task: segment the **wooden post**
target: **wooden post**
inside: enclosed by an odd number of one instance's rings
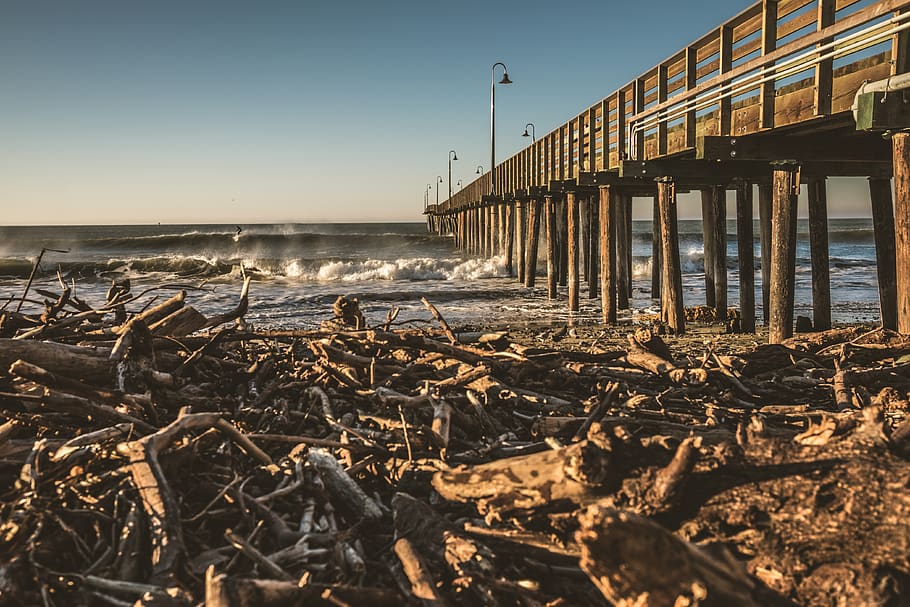
[[[723,323],[726,319],[727,309],[727,288],[728,284],[727,275],[727,248],[726,225],[726,191],[724,187],[718,186],[713,188],[711,197],[713,221],[713,275],[715,291],[715,308],[717,320]]]
[[[630,199],[625,193],[617,192],[616,199],[616,207],[614,215],[616,222],[614,230],[616,237],[616,277],[615,281],[617,294],[617,307],[621,310],[629,309],[629,292],[630,280],[628,259],[630,255],[630,244],[627,232],[627,217],[630,213],[629,204]]]
[[[558,285],[564,287],[568,285],[568,248],[567,244],[568,236],[568,230],[567,205],[565,196],[561,196],[558,206],[557,224],[558,238],[558,252],[559,256],[558,271]]]
[[[590,242],[589,237],[590,233],[588,205],[588,198],[582,195],[578,200],[578,219],[579,241],[578,253],[579,255],[579,271],[580,275],[586,281],[590,281]]]
[[[812,179],[807,182],[808,202],[808,228],[809,232],[812,278],[813,328],[816,332],[831,329],[831,300],[826,189],[826,177]]]
[[[662,253],[663,260],[662,267],[662,317],[673,332],[678,335],[685,334],[685,319],[683,303],[682,282],[678,238],[677,213],[675,183],[671,177],[662,177],[657,179],[660,214]]]
[[[558,253],[557,246],[557,227],[556,222],[557,208],[557,203],[552,196],[546,196],[546,233],[547,255],[547,274],[548,298],[552,300],[557,298],[557,265],[556,267]]]
[[[487,205],[485,209],[486,213],[485,249],[485,257],[490,258],[496,254],[494,246],[496,230],[494,212],[496,202]]]
[[[903,334],[910,334],[910,133],[903,132],[892,135],[893,168],[895,199],[895,258],[897,297],[897,321],[898,331]]]
[[[753,205],[753,190],[751,182],[738,183],[736,188],[737,238],[737,248],[739,272],[739,283],[741,322],[740,327],[743,332],[754,333],[756,325],[755,316],[755,287],[754,264]]]
[[[574,192],[568,192],[566,196],[567,218],[567,271],[569,311],[574,312],[579,311],[579,286],[580,288],[578,243],[579,237],[579,205]]]
[[[763,303],[763,321],[765,326],[769,326],[770,322],[769,314],[770,310],[770,284],[772,216],[773,206],[773,189],[771,185],[760,184],[758,189],[759,199],[759,222],[760,244],[761,280]]]
[[[713,216],[713,189],[701,189],[703,227],[703,257],[705,288],[705,305],[709,307],[716,307],[715,292],[714,269],[714,233],[713,226],[715,220]]]
[[[515,245],[514,234],[514,217],[515,203],[505,203],[503,206],[503,235],[505,251],[504,250],[506,270],[509,276],[513,276],[514,267],[513,262],[513,258]]]
[[[537,267],[537,262],[540,230],[541,206],[541,201],[534,199],[529,202],[529,226],[528,245],[526,249],[527,255],[525,277],[525,286],[531,288],[535,286]]]
[[[773,162],[773,214],[770,289],[769,314],[769,343],[779,343],[792,336],[794,315],[796,242],[797,228],[797,204],[800,182],[799,165],[793,161]]]
[[[658,195],[653,197],[652,223],[652,247],[651,270],[651,298],[656,299],[660,298],[661,288],[661,256],[662,258],[661,243],[660,212]]]
[[[589,233],[590,261],[589,266],[590,276],[588,277],[589,297],[593,299],[598,296],[599,286],[600,251],[599,242],[599,205],[592,196],[588,200]]]
[[[497,241],[498,245],[497,254],[502,255],[506,257],[505,264],[508,272],[511,276],[512,265],[511,260],[507,254],[508,250],[507,234],[508,226],[508,210],[511,205],[509,202],[504,201],[497,204],[498,216],[498,234]]]
[[[623,196],[623,202],[625,213],[625,222],[624,227],[627,252],[625,260],[626,265],[627,285],[627,297],[631,300],[633,293],[633,271],[634,267],[633,252],[633,229],[632,210],[633,198],[629,193]]]
[[[599,219],[601,284],[602,306],[602,318],[604,324],[616,324],[616,304],[614,279],[615,267],[615,242],[612,236],[613,229],[614,201],[615,194],[610,186],[600,186],[599,191]]]
[[[517,276],[519,283],[524,284],[525,280],[526,267],[525,250],[527,221],[525,209],[530,204],[524,201],[516,200],[513,213],[514,221],[513,231],[509,234],[514,234],[515,250],[515,255],[517,263]]]
[[[876,254],[878,282],[879,286],[881,319],[882,325],[886,329],[897,330],[896,270],[895,265],[895,237],[894,210],[890,180],[881,178],[870,178],[869,183]]]

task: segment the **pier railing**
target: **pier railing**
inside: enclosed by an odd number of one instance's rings
[[[621,170],[623,161],[699,156],[699,141],[712,136],[733,137],[803,125],[811,129],[813,122],[848,114],[861,83],[905,71],[907,66],[895,66],[898,42],[910,29],[910,0],[765,0],[755,4],[595,103],[494,168],[495,190],[505,196],[519,196],[535,188],[549,189],[551,182],[577,180],[586,173]],[[444,213],[476,204],[490,191],[491,177],[488,171],[440,205],[430,205],[429,213]]]

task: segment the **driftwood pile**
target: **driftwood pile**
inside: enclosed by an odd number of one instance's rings
[[[441,331],[396,328],[394,314],[370,328],[353,301],[341,299],[321,331],[245,331],[248,281],[235,311],[208,319],[187,304],[184,292],[154,306],[122,284],[97,308],[62,293],[48,295],[44,314],[2,313],[0,331],[0,605],[196,605],[240,607],[259,605],[668,605],[910,605],[910,422],[905,421],[910,385],[910,344],[891,332],[838,329],[732,355],[707,342],[699,356],[680,356],[647,328],[632,332],[623,348],[574,352],[511,343],[506,333],[456,334],[426,301]]]

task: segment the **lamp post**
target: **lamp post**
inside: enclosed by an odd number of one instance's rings
[[[457,188],[458,186],[458,190],[459,192],[462,186],[462,180],[458,180],[456,184]]]
[[[525,125],[525,129],[522,135],[524,137],[530,136],[532,139],[532,143],[536,142],[535,127],[533,123],[529,123]],[[528,130],[529,126],[531,130],[530,135]]]
[[[509,78],[505,64],[501,62],[495,62],[491,69],[491,172],[491,179],[490,190],[491,194],[495,194],[495,102],[495,70],[496,66],[502,66],[503,70],[503,76],[499,84],[511,84],[512,82]]]
[[[425,205],[424,209],[426,212],[428,205],[428,199],[429,191],[431,190],[432,186],[431,184],[427,184],[427,186],[425,192]]]
[[[482,165],[478,165],[475,173],[479,175],[483,173],[483,169]]]
[[[454,150],[450,150],[448,156],[448,189],[449,199],[450,201],[452,196],[451,169],[451,164],[453,160],[458,160],[456,152]]]
[[[437,185],[436,190],[436,202],[438,208],[439,200],[439,189],[438,185]],[[441,176],[438,176],[438,182],[436,183],[443,183],[443,180]]]

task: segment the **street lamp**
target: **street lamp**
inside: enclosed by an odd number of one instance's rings
[[[479,175],[483,173],[483,169],[482,165],[478,165],[475,173]]]
[[[458,180],[456,184],[457,188],[458,186],[458,190],[459,192],[462,186],[462,180]]]
[[[496,66],[502,66],[503,70],[503,76],[499,84],[511,84],[512,82],[509,78],[505,64],[501,62],[493,63],[491,70],[491,172],[491,188],[490,190],[491,194],[495,194],[495,102],[495,70]]]
[[[451,179],[451,162],[454,160],[458,161],[456,152],[454,150],[450,150],[448,156],[448,187],[449,199],[450,201],[452,196]]]
[[[530,136],[532,139],[532,143],[536,142],[535,127],[533,123],[528,123],[525,127],[525,129],[522,135],[524,137]],[[528,128],[530,126],[531,131],[529,136]]]
[[[428,196],[429,192],[432,188],[432,184],[427,184],[427,186],[425,192],[425,205],[424,209],[426,212],[428,205]]]
[[[436,202],[438,208],[439,200],[439,189],[438,185],[437,185],[436,190]],[[438,182],[436,183],[443,183],[443,180],[441,176],[438,176]]]

